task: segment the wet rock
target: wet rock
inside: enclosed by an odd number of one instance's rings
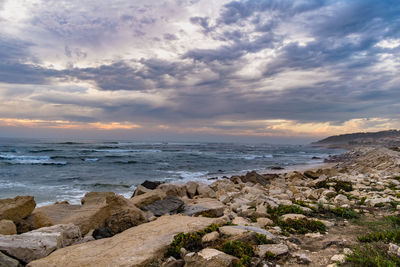
[[[268,252],[273,254],[276,256],[280,256],[285,254],[288,253],[288,246],[283,244],[268,244],[264,245],[261,245],[257,246],[257,252],[256,252],[259,257],[265,257],[266,252]]]
[[[148,211],[152,212],[155,216],[161,216],[165,214],[176,214],[182,211],[183,211],[184,202],[179,198],[175,196],[168,196],[167,198],[153,202],[153,203],[142,208],[142,210]]]
[[[0,199],[0,220],[4,219],[9,220],[16,222],[27,217],[31,214],[34,209],[36,205],[36,203],[33,197],[31,196],[18,196],[14,198],[2,199]]]
[[[17,232],[16,225],[12,222],[14,221],[8,220],[1,220],[0,223],[0,235],[12,235],[17,234]]]
[[[5,252],[9,255],[23,262],[27,263],[33,260],[42,258],[48,255],[56,249],[71,245],[80,241],[81,235],[79,228],[71,223],[66,225],[57,225],[43,228],[19,235],[5,236],[7,235],[0,236],[0,250]]]
[[[233,256],[224,253],[218,250],[211,248],[206,248],[197,253],[190,253],[184,256],[185,263],[185,267],[203,267],[205,266],[210,267],[229,267],[239,263],[239,259]]]
[[[94,239],[98,239],[107,238],[114,236],[115,234],[112,229],[111,227],[104,227],[102,228],[98,228],[94,230],[92,235]]]
[[[164,183],[160,181],[153,181],[145,180],[144,182],[140,184],[142,186],[148,189],[153,190],[155,189],[160,185]]]
[[[132,207],[131,208],[117,212],[112,215],[108,218],[107,219],[106,218],[105,225],[112,229],[113,233],[116,234],[124,231],[130,228],[146,222],[146,219],[142,210]]]

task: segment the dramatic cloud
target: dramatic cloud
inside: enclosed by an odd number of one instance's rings
[[[95,3],[72,0],[67,2],[55,0],[46,1],[0,0],[0,127],[14,127],[61,128],[142,131],[147,133],[168,131],[169,135],[186,133],[209,135],[313,137],[358,130],[377,130],[399,127],[400,67],[400,3],[393,1],[356,0],[352,1],[309,1],[267,0],[227,1],[186,0],[166,1],[99,1]]]

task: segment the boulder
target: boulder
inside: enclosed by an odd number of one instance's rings
[[[160,181],[152,181],[146,180],[141,184],[140,185],[148,189],[153,190],[155,189],[160,185],[164,183]]]
[[[270,184],[270,181],[263,176],[259,174],[255,171],[251,171],[253,172],[248,172],[246,175],[241,177],[242,182],[246,183],[249,182],[256,184],[258,183],[265,186],[266,185]]]
[[[211,189],[208,185],[204,184],[199,184],[197,188],[197,192],[200,197],[203,198],[216,198],[216,194],[214,190]]]
[[[249,226],[224,226],[219,228],[219,232],[222,234],[229,236],[236,236],[241,235],[247,232],[254,232],[256,233],[265,235],[267,239],[272,239],[270,240],[276,239],[276,236],[265,230],[257,227]]]
[[[151,190],[151,191],[141,195],[136,196],[130,199],[130,203],[131,203],[136,206],[136,207],[141,208],[150,204],[158,200],[165,199],[163,198],[167,197],[166,193],[160,189],[154,189],[156,190]]]
[[[339,194],[334,198],[333,202],[335,203],[335,204],[340,206],[344,204],[349,204],[349,200],[348,199],[345,195]]]
[[[212,218],[191,217],[180,215],[174,215],[170,216],[163,216],[154,221],[131,228],[110,238],[102,239],[65,248],[60,249],[45,258],[28,263],[28,267],[38,267],[61,266],[77,267],[84,266],[124,266],[137,267],[146,266],[151,263],[156,259],[161,259],[176,234],[183,232],[192,232],[201,230],[214,222]]]
[[[305,177],[313,179],[317,179],[319,178],[319,174],[313,171],[309,170],[304,172],[304,176],[307,176]]]
[[[191,181],[186,183],[187,195],[191,198],[192,198],[196,195],[197,189],[199,185],[198,183]]]
[[[19,261],[10,257],[6,255],[1,252],[0,253],[0,267],[22,267],[23,265],[19,263]]]
[[[131,198],[133,198],[133,197],[147,193],[151,191],[151,189],[149,189],[141,185],[138,185]]]
[[[248,219],[241,217],[237,217],[232,220],[232,224],[236,225],[240,225],[244,226],[252,224],[251,223]]]
[[[205,267],[203,266],[212,267],[227,267],[234,266],[239,263],[239,259],[233,256],[224,253],[218,250],[211,248],[206,248],[197,253],[190,253],[186,254],[184,258],[185,262],[185,267]]]
[[[12,199],[11,198],[5,199],[0,199],[0,220],[4,219],[9,220],[16,222],[27,217],[31,214],[34,209],[36,205],[36,203],[33,197],[31,196],[18,196]]]
[[[130,207],[129,209],[125,209],[117,212],[110,216],[110,217],[106,219],[105,224],[108,228],[109,226],[115,234],[122,232],[130,228],[141,224],[146,222],[146,219],[144,215],[143,211],[142,211],[135,207]]]
[[[68,224],[66,225],[57,225],[43,228],[19,235],[8,236],[4,235],[0,236],[0,250],[5,252],[9,255],[23,262],[27,263],[33,260],[42,258],[48,255],[56,249],[71,245],[79,241],[81,238],[79,227],[72,224]]]
[[[223,216],[225,207],[221,202],[215,199],[211,198],[198,198],[200,199],[195,199],[186,201],[185,204],[186,204],[184,208],[183,213],[189,216],[194,216],[205,215],[209,217],[218,217]]]
[[[40,211],[36,209],[33,212],[29,217],[25,219],[26,222],[31,225],[30,228],[34,229],[38,229],[44,227],[48,227],[54,225],[50,217],[45,214],[45,213]]]
[[[104,238],[108,238],[114,236],[115,234],[111,228],[109,227],[104,227],[102,228],[98,228],[93,231],[92,236],[95,240]]]
[[[261,245],[257,246],[257,252],[256,252],[259,257],[265,257],[266,252],[268,252],[273,254],[276,256],[280,256],[285,254],[288,253],[288,246],[284,244],[268,244],[264,245]]]
[[[373,207],[378,204],[384,203],[388,203],[392,201],[390,197],[385,197],[387,198],[377,198],[367,199],[365,202],[368,206]]]
[[[257,223],[261,228],[265,228],[267,226],[272,226],[274,224],[272,220],[268,218],[257,218]]]
[[[166,184],[162,184],[157,187],[157,189],[159,189],[165,192],[166,195],[169,196],[185,197],[187,196],[186,187],[183,185],[177,184],[173,184],[170,183]]]
[[[12,235],[17,234],[17,232],[16,225],[12,222],[14,221],[8,220],[0,220],[0,235]]]
[[[87,194],[82,202],[85,204],[81,205],[57,204],[49,206],[41,207],[37,209],[47,215],[51,220],[53,224],[63,224],[72,223],[80,227],[82,234],[85,235],[92,229],[100,228],[104,227],[107,219],[112,215],[123,210],[133,209],[134,210],[138,210],[131,201],[113,193],[106,192],[106,194],[92,194],[93,192]]]
[[[162,200],[158,200],[142,208],[142,210],[148,211],[152,212],[155,216],[161,216],[165,214],[176,214],[182,211],[183,210],[184,202],[179,198],[175,196],[169,196]]]

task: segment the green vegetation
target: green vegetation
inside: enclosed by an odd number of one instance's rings
[[[195,252],[200,251],[203,247],[202,242],[202,238],[205,234],[220,230],[219,229],[219,226],[215,224],[211,224],[203,230],[197,232],[189,233],[180,233],[175,235],[174,239],[168,248],[164,256],[168,257],[172,256],[178,259],[181,257],[180,252],[181,248],[185,248],[186,250]]]
[[[357,205],[361,205],[359,206],[364,205],[365,205],[365,203],[367,198],[366,197],[362,197],[357,204]]]
[[[243,266],[250,267],[251,265],[251,259],[254,255],[254,251],[253,247],[243,242],[239,241],[228,241],[223,244],[221,250],[226,253],[230,255],[234,256],[240,259],[240,264],[236,265],[237,266]]]
[[[303,207],[309,208],[314,211],[316,211],[316,208],[301,200],[295,200],[293,201],[292,202],[292,203]]]
[[[329,189],[332,186],[335,190],[336,192],[340,192],[338,191],[342,190],[346,192],[349,192],[353,190],[352,183],[347,181],[336,180],[332,179],[334,180],[327,180],[321,181],[316,183],[315,187],[318,188],[325,188]]]
[[[332,209],[323,207],[324,206],[320,205],[315,213],[321,216],[330,218],[331,217],[339,217],[347,219],[356,219],[360,218],[360,216],[354,209],[350,208],[336,207]]]
[[[315,220],[311,220],[304,218],[303,219],[299,219],[293,220],[294,219],[289,219],[285,221],[278,221],[278,226],[280,226],[282,230],[283,230],[290,233],[298,233],[303,234],[312,232],[316,232],[325,233],[326,231],[326,226],[321,221]]]
[[[376,221],[361,222],[373,231],[357,238],[362,243],[355,247],[352,254],[347,256],[345,266],[400,266],[400,258],[394,255],[388,254],[388,243],[392,242],[396,243],[400,242],[400,215],[393,216],[388,216]]]
[[[276,258],[276,255],[274,253],[267,251],[265,254],[265,258],[268,260],[272,260]]]
[[[304,214],[305,212],[299,207],[295,205],[280,205],[279,207],[275,208],[273,208],[269,206],[267,206],[267,212],[270,214],[273,221],[277,221],[280,216],[286,214]]]
[[[267,237],[263,234],[256,234],[257,245],[270,244],[274,244],[274,241],[266,238]]]
[[[342,265],[344,266],[370,267],[391,267],[400,266],[400,258],[390,254],[386,251],[388,250],[387,245],[380,243],[373,244],[368,244],[361,246],[357,246],[354,250],[352,254],[346,256],[346,263]]]
[[[181,248],[185,248],[187,250],[196,252],[201,250],[203,248],[202,245],[201,238],[202,240],[202,235],[196,232],[194,233],[186,233],[188,234],[181,233],[177,234],[174,238],[174,239],[168,248],[164,256],[167,257],[173,256],[177,259],[181,258],[180,253]]]

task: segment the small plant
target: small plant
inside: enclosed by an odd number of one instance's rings
[[[304,218],[305,219],[300,219],[292,220],[294,219],[289,219],[285,221],[279,221],[278,224],[283,230],[288,232],[291,233],[298,233],[303,234],[312,232],[316,232],[325,233],[326,231],[326,226],[321,221],[315,220],[311,220]]]
[[[358,240],[361,242],[375,242],[379,241],[388,242],[396,242],[396,243],[400,241],[400,229],[394,229],[396,230],[389,229],[391,230],[376,231],[359,237]]]
[[[373,206],[375,207],[384,207],[385,205],[385,203],[378,203]]]
[[[300,206],[308,208],[314,211],[316,211],[316,208],[301,200],[295,200],[291,202],[294,204],[296,204]]]
[[[331,212],[337,216],[348,219],[356,219],[360,218],[360,216],[356,211],[351,208],[336,207],[336,208],[331,209]]]
[[[368,244],[361,246],[359,246],[354,249],[352,254],[346,256],[346,262],[344,266],[369,267],[381,266],[381,267],[385,266],[390,267],[400,266],[400,258],[397,257],[388,253],[388,249],[386,245],[379,243],[375,244]]]
[[[250,267],[251,265],[251,259],[254,255],[254,250],[252,246],[250,246],[243,242],[239,241],[228,241],[223,244],[221,250],[226,253],[230,255],[234,256],[240,259],[240,263],[244,266]]]
[[[317,188],[325,188],[329,189],[331,185],[338,193],[341,189],[342,190],[346,192],[349,192],[353,190],[352,184],[351,182],[338,180],[332,179],[334,180],[326,180],[317,182],[315,186]]]
[[[362,197],[357,204],[361,206],[361,205],[365,205],[366,200],[367,198],[366,197]]]
[[[181,248],[184,248],[190,251],[195,251],[195,252],[199,251],[203,248],[202,245],[201,238],[202,240],[202,235],[196,232],[194,233],[186,233],[188,234],[181,233],[177,234],[167,250],[164,257],[168,257],[172,256],[177,259],[181,258],[180,253]]]
[[[276,255],[274,253],[267,251],[265,254],[265,258],[268,260],[272,260],[276,258]]]
[[[211,212],[205,211],[201,213],[201,216],[211,218],[216,218],[215,214]]]
[[[256,234],[257,244],[258,245],[269,244],[273,244],[275,243],[271,240],[266,238],[266,236],[262,234]]]

